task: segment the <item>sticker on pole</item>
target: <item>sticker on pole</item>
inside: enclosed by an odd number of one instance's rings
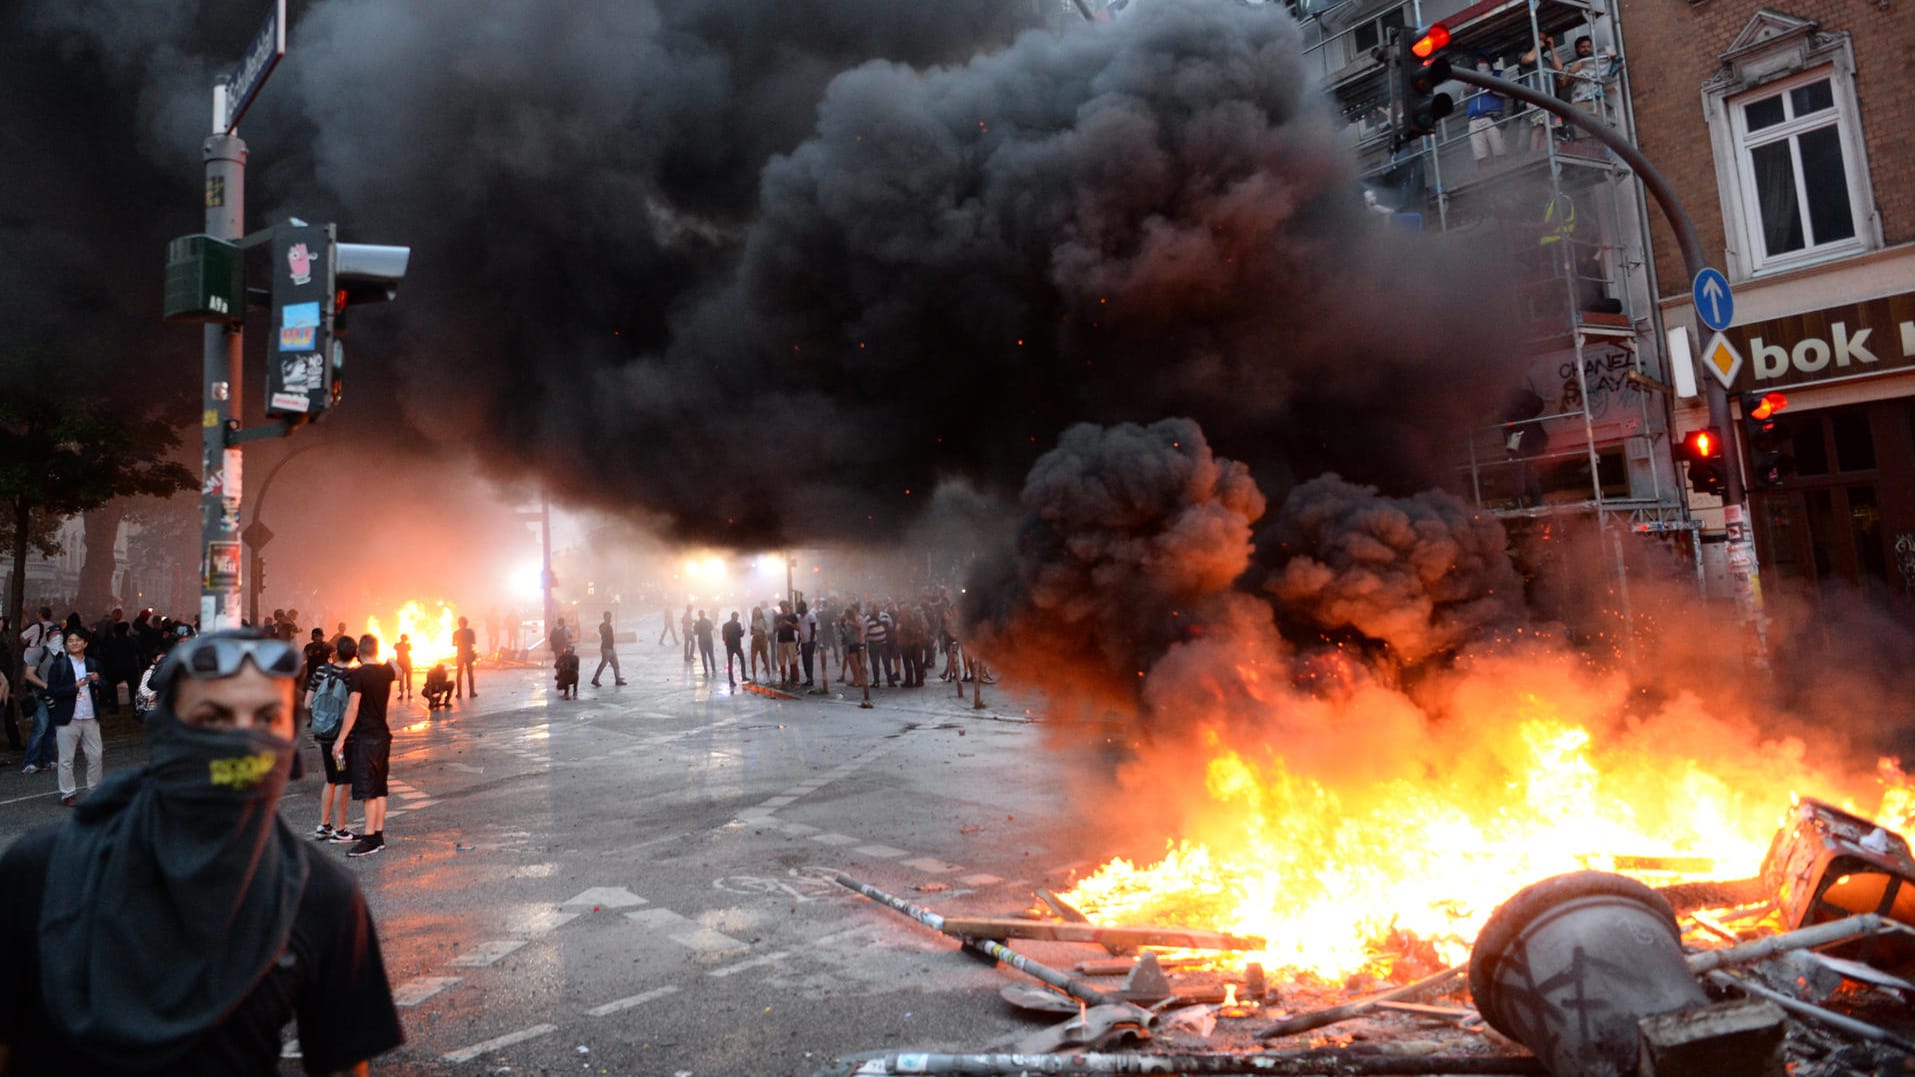
[[[1703,364],[1714,373],[1725,389],[1732,389],[1743,364],[1743,357],[1722,331],[1716,331],[1703,353]]]
[[[1712,268],[1704,268],[1695,276],[1692,288],[1692,297],[1699,319],[1712,331],[1720,332],[1728,328],[1733,318],[1734,310],[1734,301],[1729,282],[1721,272]]]

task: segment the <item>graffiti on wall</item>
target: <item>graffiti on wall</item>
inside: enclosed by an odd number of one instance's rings
[[[1619,348],[1586,354],[1583,358],[1583,376],[1580,383],[1577,376],[1576,361],[1573,356],[1564,360],[1558,367],[1561,389],[1558,410],[1563,413],[1583,410],[1583,393],[1586,385],[1590,416],[1600,419],[1604,417],[1625,393],[1634,393],[1640,390],[1627,378],[1632,368],[1631,354]]]

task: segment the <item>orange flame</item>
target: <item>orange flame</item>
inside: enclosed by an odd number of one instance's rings
[[[1750,746],[1749,757],[1712,767],[1675,753],[1666,729],[1631,728],[1601,747],[1585,726],[1554,715],[1548,702],[1531,695],[1468,737],[1467,759],[1450,767],[1330,786],[1294,771],[1275,745],[1243,750],[1226,743],[1220,725],[1204,727],[1204,786],[1210,806],[1158,862],[1144,867],[1117,857],[1063,896],[1097,923],[1175,923],[1267,938],[1266,952],[1240,956],[1275,968],[1337,980],[1361,971],[1385,975],[1411,954],[1437,966],[1465,961],[1477,931],[1494,908],[1522,887],[1551,875],[1583,869],[1618,871],[1657,886],[1694,878],[1736,879],[1754,876],[1792,798],[1791,780],[1825,784],[1788,746]],[[1915,805],[1915,788],[1890,760],[1878,772],[1885,825],[1904,825]]]
[[[450,665],[455,662],[456,650],[453,640],[458,615],[455,607],[443,601],[432,603],[430,607],[416,600],[409,600],[389,619],[395,629],[389,633],[382,630],[382,620],[376,616],[367,617],[365,631],[379,638],[381,659],[393,658],[394,646],[402,635],[407,636],[412,647],[412,667],[423,672],[440,661]]]

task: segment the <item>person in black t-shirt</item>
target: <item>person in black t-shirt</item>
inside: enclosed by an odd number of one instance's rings
[[[605,611],[598,630],[600,640],[601,660],[591,681],[592,687],[601,687],[600,679],[608,663],[613,671],[616,685],[625,685],[615,647],[615,635],[611,611]]]
[[[365,1061],[404,1042],[370,914],[353,876],[310,852],[275,812],[295,758],[292,691],[302,658],[293,645],[249,633],[217,632],[182,641],[155,675],[157,705],[148,720],[150,763],[105,784],[60,826],[29,832],[0,856],[0,1018],[0,1071],[11,1075],[252,1074],[278,1072],[284,1026],[296,1017],[303,1065],[311,1073],[366,1072]]]
[[[383,830],[387,804],[391,733],[386,719],[390,695],[397,676],[392,666],[378,661],[379,640],[368,633],[358,640],[358,657],[362,664],[351,672],[351,696],[335,750],[337,760],[346,762],[350,776],[352,799],[362,802],[365,818],[359,838],[346,852],[350,858],[380,853],[385,845]]]
[[[476,633],[469,625],[467,617],[458,617],[458,626],[453,635],[455,650],[454,688],[456,698],[468,691],[472,698],[476,698],[477,694],[473,668],[476,660]]]

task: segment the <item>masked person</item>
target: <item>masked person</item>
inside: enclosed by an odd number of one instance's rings
[[[250,633],[215,632],[180,642],[155,674],[158,704],[146,725],[151,762],[102,785],[62,826],[27,833],[0,856],[0,952],[0,1072],[12,1074],[278,1073],[282,1028],[296,1017],[303,1064],[309,1072],[366,1072],[366,1060],[404,1042],[371,918],[354,877],[298,840],[276,809],[295,762],[293,688],[302,657],[292,644]]]

